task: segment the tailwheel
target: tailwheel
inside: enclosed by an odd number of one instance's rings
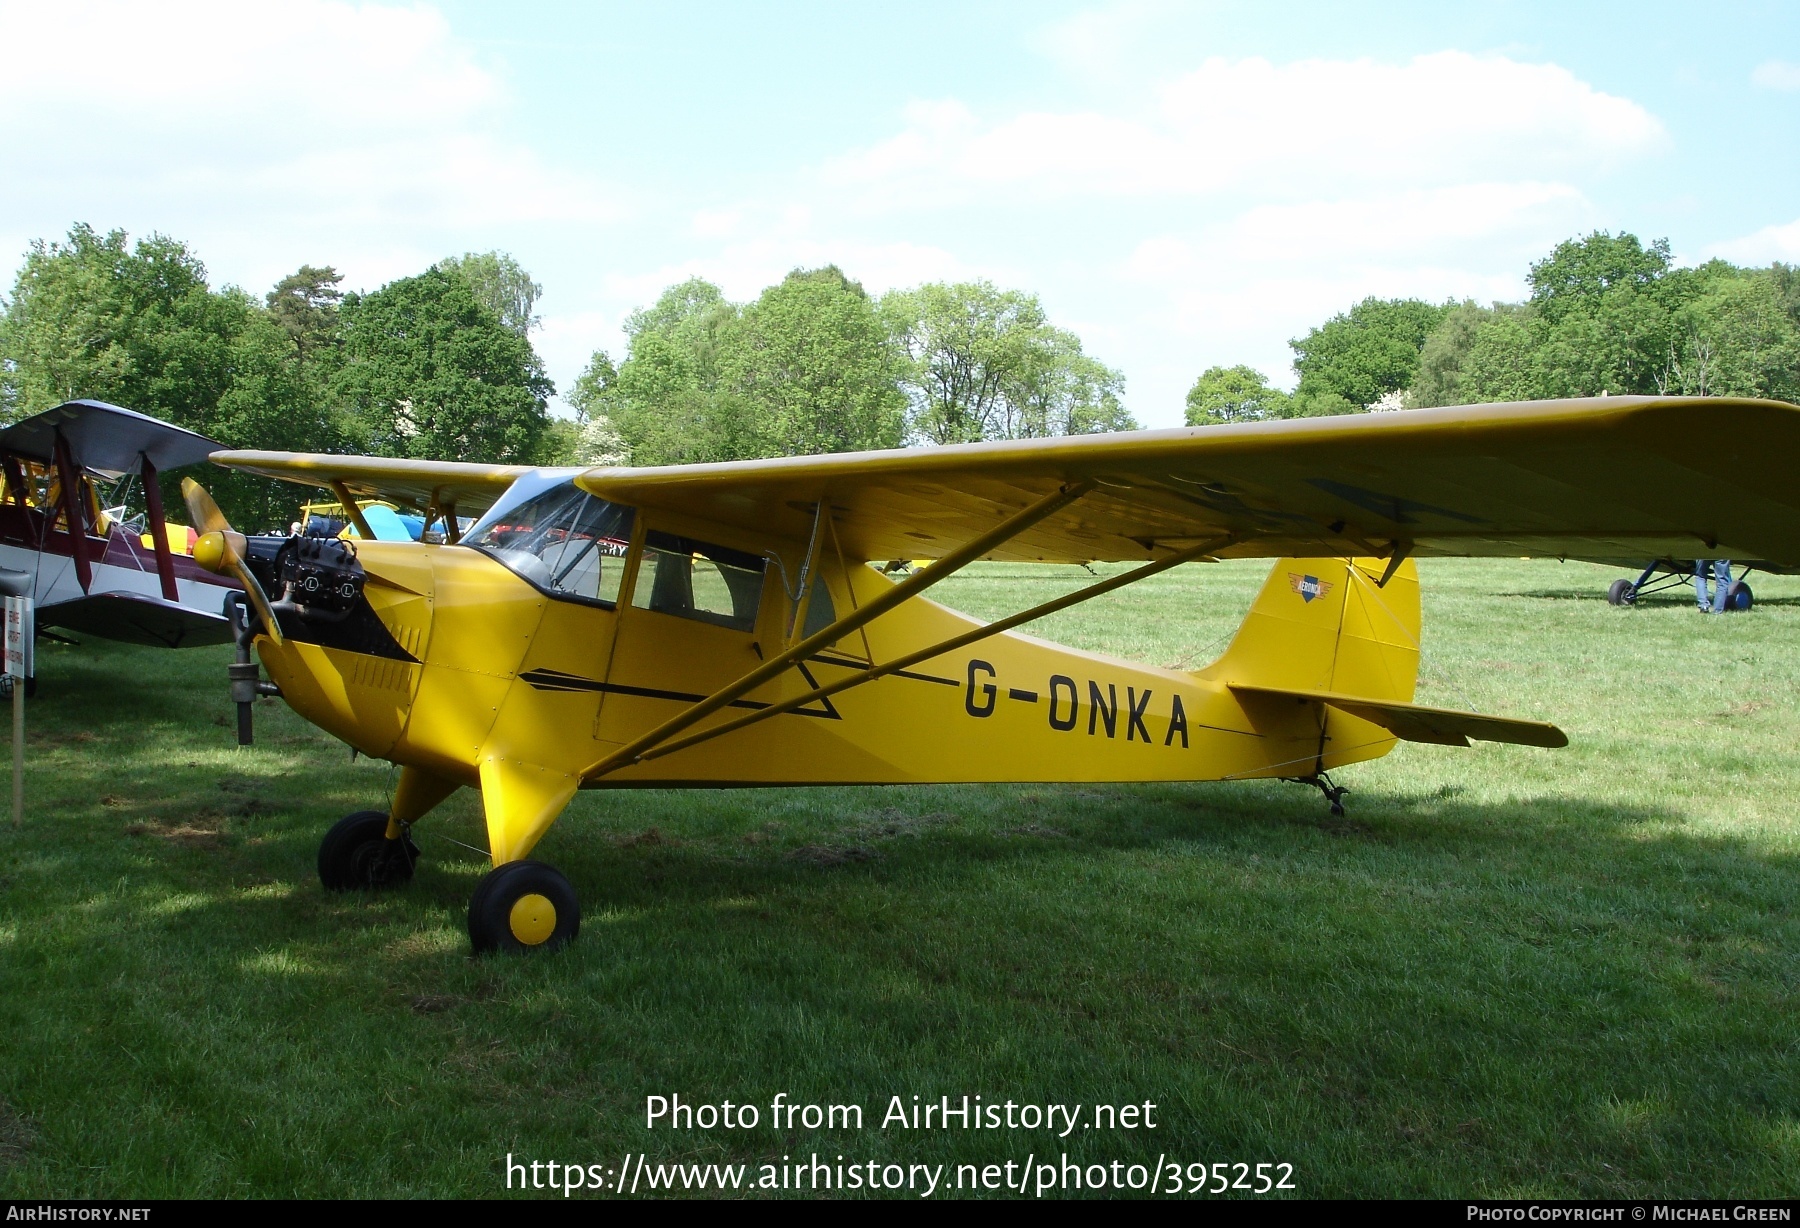
[[[540,862],[521,860],[496,867],[481,881],[471,899],[467,923],[475,954],[499,951],[520,952],[557,949],[575,938],[579,932],[580,910],[576,893],[566,878],[551,866]]]
[[[387,838],[388,816],[386,812],[364,811],[351,814],[334,825],[322,840],[318,855],[318,870],[322,886],[332,891],[375,890],[402,885],[411,879],[421,851],[406,833],[394,841]]]

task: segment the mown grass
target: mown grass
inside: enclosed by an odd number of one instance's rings
[[[1599,597],[1612,572],[1583,564],[1427,561],[1425,700],[1562,722],[1568,750],[1410,748],[1347,772],[1349,816],[1333,821],[1316,793],[1286,784],[585,793],[540,848],[580,889],[587,910],[580,942],[552,958],[471,960],[463,931],[465,901],[482,872],[478,807],[465,793],[420,828],[428,858],[411,888],[383,897],[327,896],[313,876],[317,838],[342,813],[382,805],[391,776],[267,702],[254,750],[232,748],[221,653],[46,647],[33,706],[26,827],[0,831],[0,1193],[11,1196],[503,1194],[503,1157],[615,1165],[623,1154],[757,1163],[786,1156],[984,1164],[1066,1152],[1085,1161],[1289,1161],[1305,1195],[1800,1195],[1800,1053],[1796,1053],[1796,710],[1800,705],[1800,580],[1759,578],[1751,615],[1701,619],[1682,594],[1617,611]],[[1247,606],[1264,565],[1188,567],[1033,629],[1074,644],[1174,665],[1207,661]],[[882,1131],[889,1096],[1159,1105],[1155,1131]],[[677,1092],[687,1101],[860,1103],[864,1130],[753,1130],[645,1131],[644,1097]],[[1081,582],[1085,572],[994,565],[944,583],[944,600],[988,617]]]

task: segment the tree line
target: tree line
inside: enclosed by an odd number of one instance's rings
[[[1037,296],[980,282],[928,284],[875,298],[834,266],[794,272],[749,303],[732,303],[712,284],[696,278],[672,287],[627,320],[627,349],[620,363],[598,351],[567,393],[574,421],[547,413],[554,388],[531,342],[542,287],[509,255],[496,251],[452,257],[366,293],[345,291],[334,267],[303,265],[260,297],[234,286],[212,287],[204,263],[183,242],[157,233],[139,240],[77,224],[62,241],[33,243],[0,311],[0,425],[75,398],[106,399],[171,421],[235,447],[528,464],[664,464],[1129,429],[1121,374],[1084,353],[1077,336],[1050,323]],[[220,472],[207,478],[228,517],[247,526],[285,525],[293,513],[293,491],[247,475]]]
[[[873,297],[835,266],[793,272],[747,304],[731,303],[713,283],[694,278],[672,287],[626,320],[627,352],[616,366],[608,352],[597,352],[570,391],[590,463],[672,464],[1136,429],[1122,402],[1123,376],[1085,353],[1077,336],[1050,323],[1036,295],[999,289],[988,282],[934,283]]]
[[[1717,259],[1692,268],[1674,268],[1667,239],[1645,245],[1633,234],[1598,231],[1562,242],[1528,269],[1529,296],[1524,302],[1490,304],[1368,298],[1291,342],[1298,384],[1292,394],[1271,386],[1264,374],[1248,366],[1215,366],[1202,373],[1187,395],[1186,421],[1199,425],[1383,410],[1610,394],[1733,395],[1800,401],[1800,270],[1781,264],[1749,269]]]

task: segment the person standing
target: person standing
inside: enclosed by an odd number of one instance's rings
[[[1701,613],[1721,614],[1725,611],[1730,587],[1730,561],[1726,559],[1696,560],[1694,572],[1697,606]],[[1708,573],[1710,569],[1714,592],[1709,600],[1707,589]]]

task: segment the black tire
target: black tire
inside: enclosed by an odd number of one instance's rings
[[[1621,578],[1614,581],[1610,586],[1607,593],[1607,601],[1614,606],[1621,606],[1634,604],[1636,595],[1635,586],[1632,580]]]
[[[1747,582],[1741,580],[1731,584],[1728,589],[1725,606],[1726,611],[1747,611],[1752,608],[1754,599],[1753,592]]]
[[[318,855],[318,871],[322,886],[331,891],[376,890],[403,885],[412,879],[420,851],[408,834],[393,842],[386,838],[388,815],[384,812],[364,811],[351,814],[334,825],[322,840]]]
[[[468,917],[469,935],[474,953],[554,951],[571,941],[579,934],[580,910],[578,898],[571,884],[559,871],[544,863],[524,859],[497,867],[484,877],[471,898]]]

